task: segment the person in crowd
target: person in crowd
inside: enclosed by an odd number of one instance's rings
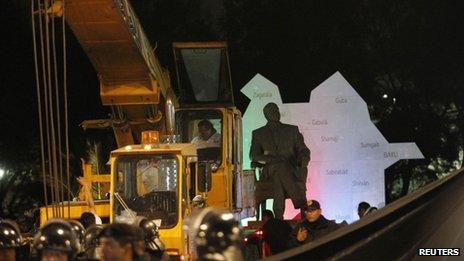
[[[82,260],[93,261],[100,260],[100,254],[98,250],[98,237],[99,233],[103,230],[103,225],[97,225],[97,224],[91,226],[85,230],[82,248],[83,252],[80,253],[79,258],[78,260]]]
[[[78,221],[74,220],[67,220],[67,221],[71,226],[72,229],[78,238],[79,242],[82,248],[83,241],[84,239],[85,229],[82,224]]]
[[[196,195],[192,200],[191,207],[192,205],[192,212],[196,212],[201,210],[207,207],[207,203],[205,198],[201,195]]]
[[[136,223],[137,226],[141,228],[145,245],[145,250],[151,261],[169,260],[169,257],[165,251],[165,247],[164,243],[160,239],[159,234],[158,227],[154,221],[146,218],[140,218]]]
[[[358,215],[360,219],[364,216],[365,216],[367,210],[371,207],[369,203],[363,201],[358,204],[358,210],[357,208]]]
[[[17,225],[14,221],[2,219],[0,222],[0,261],[13,261],[17,260],[17,256],[16,249],[22,245],[22,240],[21,236],[20,231]]]
[[[221,136],[215,129],[212,123],[208,120],[202,120],[198,123],[198,127],[199,135],[193,138],[191,142],[192,143],[196,144],[197,149],[198,148],[219,147],[220,147],[221,141]]]
[[[297,126],[280,123],[280,114],[278,106],[274,103],[268,103],[263,110],[264,115],[267,121],[266,125],[253,131],[250,152],[250,157],[253,162],[257,162],[264,164],[263,171],[263,175],[269,178],[273,184],[273,211],[277,219],[282,219],[285,208],[285,199],[287,195],[290,198],[295,208],[300,209],[304,208],[306,204],[306,189],[307,167],[310,160],[310,152],[304,141],[302,134],[299,131]]]
[[[43,227],[40,228],[38,233],[35,236],[33,242],[33,247],[39,260],[44,261],[71,261],[75,259],[80,247],[78,238],[69,223],[61,219],[53,219],[45,223]]]
[[[370,215],[371,214],[377,210],[379,208],[372,206],[368,208],[365,212],[364,216]]]
[[[263,211],[263,216],[262,220],[264,223],[262,227],[263,234],[263,238],[264,242],[268,245],[272,255],[277,254],[286,250],[290,249],[290,245],[292,229],[288,223],[280,219],[276,219],[272,211],[267,209]]]
[[[292,220],[297,221],[302,220],[300,219],[305,218],[304,211],[297,213],[297,215],[295,215],[292,219]],[[311,204],[312,200],[309,200],[306,202],[307,206]]]
[[[293,238],[292,243],[297,246],[303,244],[308,243],[328,234],[334,231],[340,227],[335,221],[326,219],[322,214],[321,206],[318,201],[314,200],[310,200],[306,209],[305,214],[306,218],[297,224],[292,234]]]
[[[99,243],[100,257],[102,261],[128,261],[147,260],[144,251],[144,241],[141,229],[135,226],[123,223],[114,223],[104,227],[98,236]]]
[[[233,214],[225,212],[208,207],[204,209],[200,212],[190,217],[185,226],[186,232],[190,234],[192,239],[192,254],[193,260],[226,260],[243,261],[244,259],[243,248],[243,240],[239,226],[237,221],[233,219]]]
[[[83,212],[81,215],[80,219],[79,219],[81,224],[82,224],[85,229],[86,229],[93,225],[96,225],[96,221],[95,216],[92,212]]]

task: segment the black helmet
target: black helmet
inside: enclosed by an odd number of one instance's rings
[[[58,219],[52,219],[45,224],[34,237],[33,246],[40,256],[43,250],[53,250],[62,252],[66,252],[72,259],[77,253],[80,247],[78,239],[70,224],[64,220]]]
[[[142,218],[135,224],[137,225],[141,228],[143,232],[143,236],[145,244],[146,249],[150,251],[162,251],[166,250],[164,245],[161,241],[159,237],[158,227],[155,222],[156,221],[150,220],[146,218]]]
[[[85,230],[84,238],[83,243],[83,248],[85,251],[91,248],[96,248],[98,245],[98,236],[101,231],[102,231],[103,227],[103,225],[97,225],[97,224],[91,226]]]
[[[235,221],[231,213],[224,212],[210,208],[206,208],[199,214],[193,222],[193,239],[195,247],[195,252],[198,259],[205,260],[227,260],[231,259],[235,260],[239,260],[243,259],[241,250],[242,236],[237,221]]]
[[[83,243],[83,251],[85,252],[85,256],[90,260],[99,260],[99,257],[96,250],[99,244],[98,239],[98,237],[100,233],[103,229],[103,225],[93,225],[88,228],[85,231]]]
[[[85,232],[85,228],[83,226],[79,221],[73,220],[68,220],[68,222],[71,226],[72,229],[78,238],[80,244],[83,244],[84,236]]]
[[[22,240],[19,228],[15,222],[10,220],[0,220],[0,248],[15,248],[21,246]]]

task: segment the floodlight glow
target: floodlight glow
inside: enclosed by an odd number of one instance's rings
[[[5,173],[5,170],[4,169],[0,169],[0,180],[2,178]]]

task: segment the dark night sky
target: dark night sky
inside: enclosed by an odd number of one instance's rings
[[[237,45],[237,38],[231,33],[226,35],[218,29],[220,39],[229,41],[233,80],[236,93],[255,74],[259,72],[280,86],[287,101],[297,101],[306,100],[309,93],[308,87],[313,88],[337,70],[341,70],[351,83],[364,83],[361,78],[369,75],[371,71],[366,71],[360,76],[354,72],[372,60],[364,59],[362,53],[339,51],[335,54],[323,53],[325,41],[318,42],[318,38],[330,37],[330,26],[338,26],[338,30],[350,40],[356,32],[352,32],[349,25],[345,24],[344,17],[336,17],[314,1],[314,10],[298,10],[293,0],[292,10],[281,1],[276,1],[276,6],[266,7],[274,9],[263,9],[257,4],[244,12],[255,13],[257,17],[274,17],[278,20],[269,25],[257,23],[248,29],[248,38],[259,37],[254,43],[262,42],[264,47],[255,49],[262,54],[246,58],[246,48],[250,49],[249,45]],[[0,70],[1,109],[0,154],[6,161],[22,159],[27,148],[37,144],[38,126],[36,115],[37,108],[30,19],[29,0],[5,1],[0,11],[0,27],[2,38],[0,49],[2,59]],[[83,138],[82,130],[77,126],[83,119],[106,118],[108,110],[102,107],[98,95],[98,81],[95,71],[72,35],[68,47],[70,94],[70,116],[71,134]],[[423,44],[433,46],[445,46],[446,50],[434,50],[447,56],[443,58],[429,53],[415,54],[414,61],[422,61],[431,65],[430,74],[448,75],[459,78],[457,71],[462,69],[463,52],[461,6],[452,7],[456,2],[446,2],[446,8],[436,10],[437,14],[430,13],[431,18],[436,15],[441,20],[429,27],[431,31],[424,39]],[[163,35],[159,38],[173,36],[169,41],[190,40],[213,40],[215,36],[202,39],[181,38],[176,32],[181,31],[183,18],[179,13],[173,14],[172,20],[157,21],[150,18],[152,3],[164,1],[132,1],[141,14],[139,14],[149,37]],[[296,33],[285,27],[301,18],[308,19],[311,15],[322,21],[314,27]],[[358,90],[368,102],[374,103],[376,93],[367,85]],[[412,40],[406,37],[403,45],[391,46],[391,50],[397,48],[399,54],[409,48],[414,49]],[[244,109],[247,102],[242,95],[237,95],[238,107]],[[300,49],[289,49],[290,42],[300,42]],[[208,10],[204,14],[205,18],[219,9],[216,5],[213,10]],[[313,55],[314,59],[302,59],[301,56]],[[336,0],[333,7],[344,8]],[[446,67],[451,64],[454,68],[451,74]],[[440,37],[449,44],[439,45]],[[280,17],[289,13],[294,13],[293,17]],[[436,63],[427,57],[439,57]],[[337,22],[325,23],[329,18]],[[343,44],[334,42],[334,48]],[[189,2],[180,0],[172,3]],[[430,1],[437,5],[442,2]],[[455,82],[463,82],[462,77]],[[284,57],[283,61],[275,60]],[[301,79],[307,79],[302,84]]]

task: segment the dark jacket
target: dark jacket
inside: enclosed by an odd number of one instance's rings
[[[293,245],[299,245],[303,244],[308,243],[326,235],[336,230],[340,227],[335,221],[326,219],[322,214],[316,221],[310,222],[306,219],[305,219],[297,224],[293,231],[292,236]],[[298,232],[301,228],[307,229],[308,233],[307,239],[301,242],[297,241],[297,236]]]
[[[262,227],[263,235],[263,239],[269,246],[272,254],[276,254],[284,251],[289,249],[292,246],[290,245],[292,229],[288,223],[280,219],[272,218],[267,221]]]

